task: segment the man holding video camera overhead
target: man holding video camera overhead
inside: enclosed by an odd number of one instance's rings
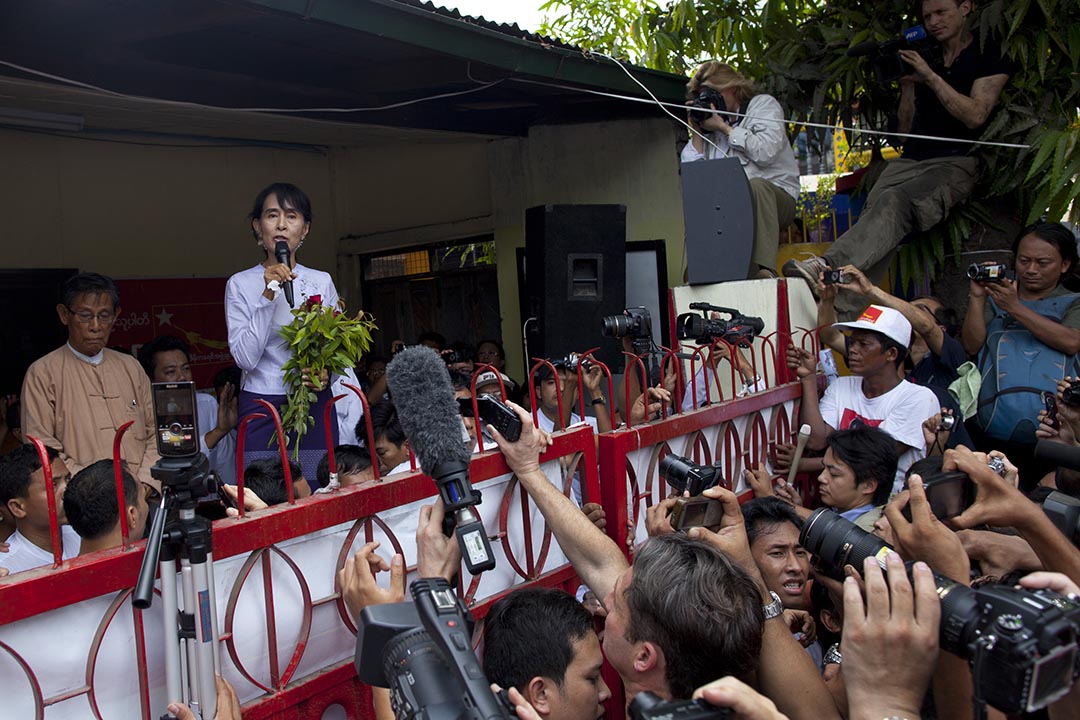
[[[903,157],[889,162],[873,186],[859,221],[833,243],[823,256],[789,261],[783,267],[784,276],[805,278],[816,288],[821,271],[846,265],[858,266],[874,283],[880,282],[893,258],[895,249],[910,232],[929,230],[972,193],[979,173],[979,161],[972,153],[971,141],[979,139],[1013,69],[990,41],[984,48],[964,27],[973,6],[972,0],[924,0],[920,8],[926,35],[933,38],[933,52],[904,48],[897,50],[905,74],[899,77],[901,90],[897,116],[897,133],[951,138],[948,142],[906,137],[903,146]],[[841,298],[843,312],[857,311],[850,298]],[[857,45],[848,54],[861,54]]]
[[[794,221],[796,201],[800,191],[798,164],[786,131],[783,108],[773,96],[759,92],[754,83],[727,64],[709,60],[700,66],[688,84],[687,104],[701,110],[689,112],[690,121],[696,130],[681,154],[682,163],[733,156],[739,160],[749,181],[754,212],[754,238],[750,277],[774,277],[780,232]]]

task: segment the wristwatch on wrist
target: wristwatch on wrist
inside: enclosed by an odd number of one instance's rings
[[[606,403],[605,399],[602,395],[601,397],[598,397],[591,400],[591,404],[594,405],[599,405],[604,404]]]
[[[783,614],[784,608],[780,597],[774,592],[769,591],[773,601],[763,606],[764,618],[766,621],[780,616]]]

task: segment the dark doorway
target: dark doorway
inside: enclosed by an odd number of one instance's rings
[[[450,342],[464,341],[474,346],[478,341],[488,338],[499,339],[501,334],[496,268],[494,262],[494,239],[492,235],[483,235],[438,245],[409,248],[361,256],[364,307],[374,315],[379,331],[375,338],[375,351],[385,355],[389,353],[391,343],[398,338],[411,345],[422,331],[437,331]]]
[[[19,269],[15,270],[0,270],[0,307],[5,308],[6,322],[0,325],[0,347],[4,348],[0,356],[0,395],[18,395],[27,369],[35,360],[60,346],[68,336],[57,316],[56,308],[63,282],[77,273],[77,269]]]

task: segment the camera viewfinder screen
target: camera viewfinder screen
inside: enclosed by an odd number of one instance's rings
[[[194,387],[192,382],[182,383],[153,383],[153,401],[157,427],[157,442],[159,453],[163,456],[185,456],[195,454],[199,447],[196,426],[196,415]]]

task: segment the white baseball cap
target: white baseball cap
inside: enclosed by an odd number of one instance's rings
[[[502,373],[497,374],[492,371],[485,371],[476,376],[475,387],[479,388],[485,385],[498,383],[500,376],[504,385],[509,393],[514,387],[513,381],[509,377]]]
[[[883,306],[869,305],[857,320],[850,322],[840,322],[832,324],[834,328],[863,329],[879,332],[906,348],[910,345],[912,327],[909,321],[897,310]]]

